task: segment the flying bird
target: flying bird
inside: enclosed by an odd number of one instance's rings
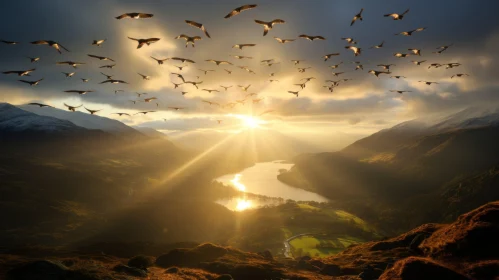
[[[339,64],[328,66],[333,69],[334,69],[338,68],[342,63],[343,65],[343,62],[342,62],[338,63]]]
[[[158,42],[161,39],[159,38],[154,38],[138,39],[130,37],[127,37],[131,40],[139,42],[138,43],[137,49],[141,48],[145,45],[147,45],[149,46],[150,44]]]
[[[119,92],[124,92],[124,90],[118,89],[120,90],[115,90],[114,93],[117,94]]]
[[[237,48],[241,50],[245,47],[252,47],[257,45],[255,44],[236,44],[231,47],[233,48]]]
[[[75,112],[77,108],[81,107],[83,105],[75,106],[67,105],[65,102],[64,104],[68,109],[70,111]]]
[[[397,66],[394,64],[379,64],[376,66],[383,67],[383,69],[388,70],[389,70],[391,66]]]
[[[204,82],[200,81],[202,82],[199,82],[187,81],[184,83],[189,84],[191,84],[197,88],[195,89],[198,89],[198,85]]]
[[[74,76],[75,74],[75,72],[68,73],[66,72],[60,72],[64,74],[66,78],[70,78]]]
[[[120,80],[111,79],[107,79],[107,80],[100,83],[101,84],[107,83],[118,84],[122,83],[124,84],[128,84],[127,82]]]
[[[50,45],[48,46],[55,48],[61,55],[62,53],[60,49],[62,49],[61,48],[68,52],[69,52],[69,50],[65,48],[65,47],[58,43],[54,41],[48,40],[38,40],[40,41],[35,41],[31,42],[31,44],[38,45]]]
[[[275,82],[279,82],[279,80],[270,79],[269,82],[272,82],[270,83]]]
[[[250,83],[249,85],[245,87],[245,86],[238,85],[238,87],[243,88],[241,89],[245,92],[247,92],[247,91],[251,85]]]
[[[456,74],[451,76],[451,80],[452,79],[455,77],[456,77],[471,76],[469,74],[459,73],[461,74]]]
[[[332,75],[336,77],[337,77],[342,74],[344,74],[344,72],[332,72]]]
[[[410,61],[412,62],[416,65],[418,65],[418,66],[427,61],[425,60],[421,60],[423,61]]]
[[[197,69],[200,71],[204,72],[204,75],[207,75],[208,72],[215,72],[215,70],[207,69],[209,70]]]
[[[150,80],[151,76],[140,74],[142,73],[136,73],[139,75],[144,79],[142,80]]]
[[[427,84],[425,85],[438,84],[438,82],[424,81],[417,81],[420,82]]]
[[[275,24],[284,24],[285,22],[284,20],[280,19],[274,19],[273,21],[269,22],[267,22],[259,20],[254,20],[255,22],[256,23],[264,26],[264,29],[263,36],[266,36],[270,29],[271,30]]]
[[[401,14],[393,13],[389,14],[385,14],[384,17],[392,17],[394,21],[395,20],[402,20],[404,17],[409,11],[409,9],[406,10],[406,11]]]
[[[245,56],[231,55],[233,57],[237,59],[246,59],[244,58],[249,59],[253,59],[253,57]]]
[[[372,48],[377,49],[382,48],[384,44],[384,40],[381,44],[370,47],[370,49],[374,49]]]
[[[283,39],[276,37],[273,38],[276,39],[279,43],[283,44],[295,41],[295,39]]]
[[[171,83],[174,85],[174,89],[178,88],[180,85],[183,85],[181,84],[177,84],[173,82]],[[184,81],[184,83],[185,83],[185,82]]]
[[[169,58],[162,59],[158,59],[152,56],[150,57],[155,60],[158,64],[159,65],[165,64],[164,63],[165,60],[166,62]]]
[[[135,95],[136,93],[139,99],[142,95],[147,95],[147,93],[143,92],[145,93],[140,93],[136,92]],[[133,101],[135,105],[135,103],[137,101]]]
[[[185,20],[186,23],[194,27],[201,29],[205,34],[208,38],[211,38],[207,30],[203,24],[199,23],[189,20]]]
[[[447,45],[436,48],[440,51],[438,51],[432,53],[439,54],[440,54],[445,51],[454,44],[450,44],[452,45]]]
[[[89,79],[83,78],[79,78],[83,81],[81,82],[85,82],[84,83],[89,81]]]
[[[225,86],[221,85],[219,86],[225,89],[226,92],[227,90],[227,89],[232,87],[234,86]]]
[[[258,6],[255,4],[250,4],[248,5],[244,5],[237,8],[233,10],[223,18],[227,19],[237,15],[246,10],[252,9]]]
[[[222,61],[210,59],[211,60],[205,60],[205,61],[214,63],[218,66],[222,64],[234,65],[230,62],[226,61]]]
[[[105,76],[106,76],[107,79],[110,80],[113,78],[113,75],[108,75],[101,72],[100,73]]]
[[[102,110],[92,110],[85,107],[84,108],[92,115],[93,115],[98,112]]]
[[[210,93],[215,92],[221,92],[219,90],[211,89],[202,89],[202,91],[206,91]]]
[[[199,36],[197,36],[191,37],[184,34],[182,34],[174,38],[177,39],[185,39],[186,42],[185,47],[187,48],[189,44],[189,43],[193,46],[191,47],[195,47],[195,41],[203,39]]]
[[[396,92],[400,94],[402,94],[406,92],[411,92],[413,91],[399,90],[390,90],[390,92]]]
[[[354,26],[353,25],[357,20],[361,20],[361,21],[363,20],[362,15],[362,13],[364,9],[362,8],[359,13],[354,16],[350,25],[350,26]]]
[[[428,68],[429,69],[433,67],[436,68],[438,68],[444,65],[440,64],[441,63],[433,63],[429,65]]]
[[[357,42],[352,38],[341,38],[341,39],[346,41],[347,43],[352,44],[357,44]]]
[[[173,66],[179,69],[180,72],[181,70],[182,72],[183,68],[188,67],[186,65],[182,66],[177,66],[175,65]]]
[[[362,64],[358,64],[358,66],[357,64],[355,69],[356,71],[360,69],[360,70],[364,70],[363,67],[363,65]]]
[[[93,40],[92,46],[93,45],[100,47],[107,39],[103,39],[101,40]]]
[[[300,64],[299,63],[306,60],[292,60],[290,61],[294,63],[294,65]]]
[[[409,51],[413,52],[413,54],[420,56],[421,56],[421,49],[417,49],[411,48],[407,50],[409,50]]]
[[[31,63],[35,63],[39,61],[41,59],[38,57],[26,57],[29,58]]]
[[[288,91],[288,93],[294,94],[297,98],[299,95],[299,91]]]
[[[322,36],[312,36],[304,34],[302,34],[297,37],[302,38],[312,41],[317,40],[326,40],[326,38]]]
[[[220,104],[219,103],[205,100],[202,100],[202,102],[207,103],[211,106],[211,105],[215,105],[220,106]]]
[[[356,56],[357,56],[361,54],[361,48],[360,48],[353,46],[345,46],[346,49],[349,49],[353,51],[355,57]]]
[[[398,58],[404,58],[410,56],[410,54],[398,53],[394,53],[393,57],[394,56]]]
[[[194,63],[195,63],[194,61],[189,59],[177,57],[173,57],[169,59],[180,61],[183,63],[187,62]]]
[[[121,116],[125,115],[130,116],[130,114],[126,113],[113,113],[111,114],[116,114],[120,116]]]
[[[116,19],[120,20],[124,18],[137,19],[142,19],[149,18],[153,17],[153,14],[141,13],[126,13],[116,17]]]
[[[297,68],[298,70],[298,72],[302,73],[306,72],[307,69],[311,69],[313,67],[307,67],[305,68]]]
[[[338,53],[330,53],[332,54],[328,54],[323,56],[324,60],[325,61],[329,60],[332,56],[337,56],[341,54]]]
[[[88,93],[95,92],[92,90],[67,90],[63,92],[70,93],[78,93],[80,95],[84,95]]]
[[[457,67],[461,65],[460,63],[447,63],[449,64],[444,64],[446,65],[446,69]]]
[[[425,27],[421,27],[423,28],[419,28],[409,31],[405,31],[395,34],[395,35],[412,36],[413,33],[416,32],[424,31],[427,28]]]
[[[232,71],[225,69],[224,69],[230,76],[232,73]]]
[[[39,106],[41,108],[46,107],[50,107],[54,108],[51,106],[46,104],[38,103],[31,103],[27,104],[30,105]]]
[[[185,108],[181,107],[167,107],[176,111],[183,109]]]
[[[369,70],[368,73],[372,74],[379,78],[379,75],[382,74],[390,74],[392,73],[388,71],[388,72],[381,71]]]
[[[178,73],[172,73],[170,74],[175,75],[179,78],[185,83],[185,79],[184,79],[183,75],[182,75]]]
[[[27,70],[13,71],[7,71],[1,73],[8,75],[11,74],[17,74],[17,75],[22,77],[23,76],[30,76],[30,73],[36,70],[35,68]]]
[[[389,78],[394,78],[398,79],[403,78],[407,78],[404,76],[392,76]]]
[[[0,40],[0,42],[11,45],[16,45],[20,43],[15,41],[14,41]]]
[[[18,81],[29,84],[31,86],[36,86],[43,80],[44,80],[43,78],[38,80],[34,81],[20,80]]]
[[[108,57],[104,57],[95,55],[88,54],[88,56],[94,58],[98,59],[102,61],[110,61],[114,62],[116,61]]]
[[[154,97],[150,97],[152,98],[148,98],[144,99],[144,102],[148,103],[153,100],[156,100],[158,98]]]
[[[138,112],[133,115],[141,114],[146,115],[148,113],[152,113],[157,111],[141,111],[143,112]]]
[[[105,65],[98,67],[101,68],[107,68],[111,69],[115,67],[116,65],[117,64],[112,64],[110,65]]]
[[[83,65],[86,63],[78,62],[68,61],[64,61],[62,62],[56,62],[57,65],[67,65],[71,66],[76,69],[78,65]]]

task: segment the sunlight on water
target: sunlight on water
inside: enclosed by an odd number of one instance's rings
[[[243,199],[238,199],[237,205],[236,207],[236,211],[243,211],[252,207],[252,205],[251,201]]]
[[[240,182],[241,176],[243,175],[239,174],[235,174],[234,178],[230,181],[232,183],[234,187],[240,191],[245,192],[246,190],[246,189],[245,185]]]

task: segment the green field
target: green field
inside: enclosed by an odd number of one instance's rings
[[[319,235],[317,236],[305,236],[294,239],[290,242],[292,249],[293,255],[308,255],[314,257],[325,257],[336,254],[346,249],[349,245],[365,242],[365,241],[360,239],[348,236],[340,236],[336,237],[332,236],[326,236],[322,237]]]

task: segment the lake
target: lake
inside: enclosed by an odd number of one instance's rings
[[[257,163],[253,166],[243,170],[235,174],[230,174],[219,177],[215,180],[226,185],[231,186],[242,192],[256,194],[278,199],[260,199],[250,198],[243,194],[241,196],[217,201],[217,203],[225,206],[229,209],[235,211],[242,211],[246,209],[261,207],[267,205],[276,205],[282,203],[289,199],[297,201],[306,201],[327,202],[328,199],[318,194],[308,191],[290,186],[278,180],[277,176],[281,171],[290,169],[293,165],[284,161],[275,161],[269,162]]]

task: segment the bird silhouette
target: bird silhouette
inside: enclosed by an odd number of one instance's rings
[[[263,25],[264,29],[263,36],[266,36],[270,29],[271,30],[275,24],[284,24],[285,22],[284,20],[280,19],[274,19],[273,21],[267,22],[259,20],[253,20],[258,24]]]
[[[244,5],[234,9],[228,14],[223,18],[227,19],[237,15],[246,10],[252,9],[257,7],[257,5],[255,4],[251,4],[249,5]]]

